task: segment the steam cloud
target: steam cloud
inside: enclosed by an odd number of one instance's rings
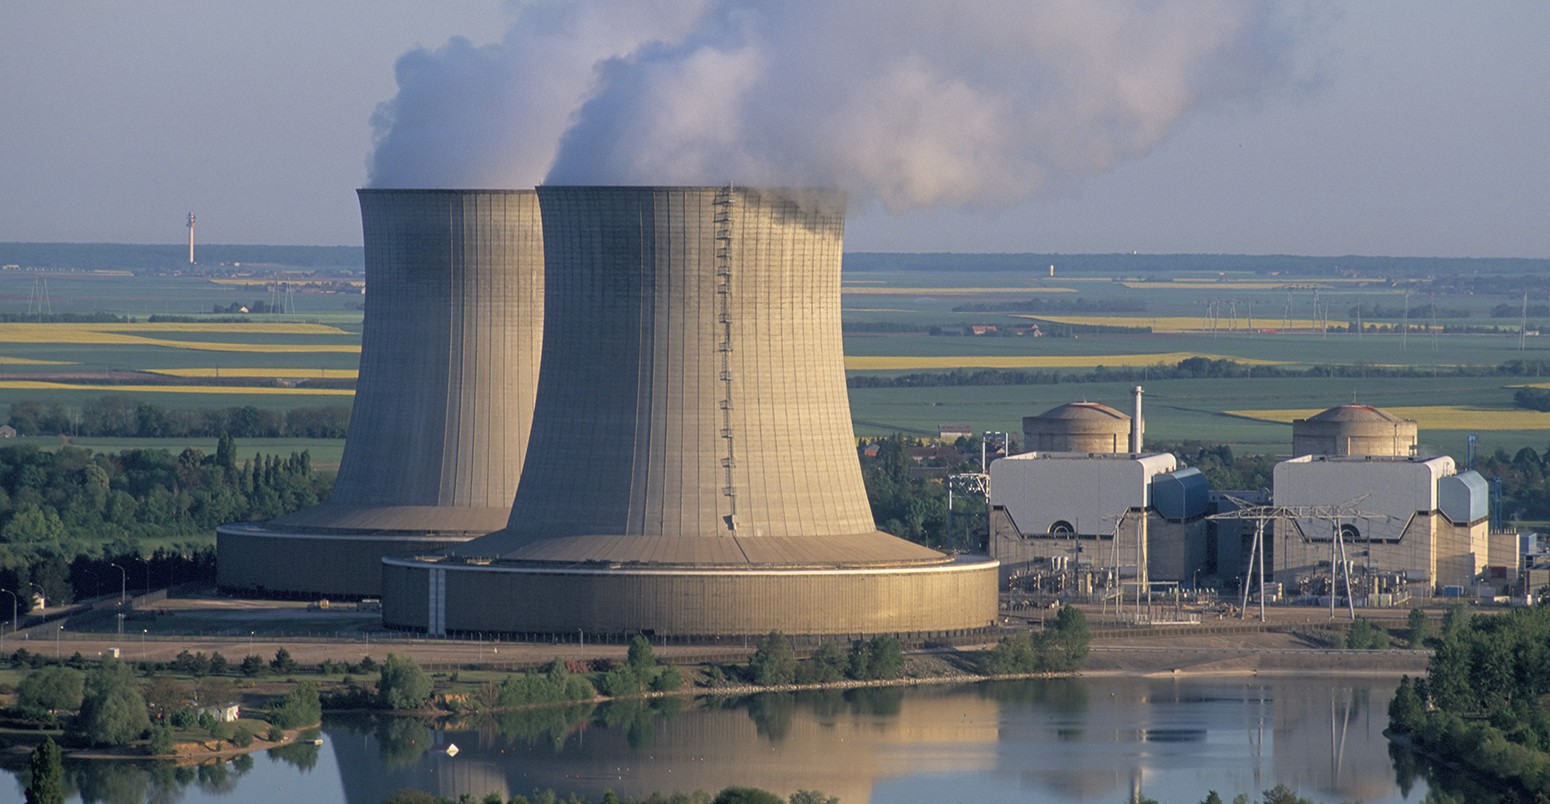
[[[860,200],[878,199],[895,211],[921,206],[999,207],[1024,200],[1051,186],[1065,186],[1153,149],[1194,109],[1257,96],[1288,79],[1292,26],[1271,7],[1233,0],[1135,0],[1124,2],[985,0],[965,5],[924,0],[795,0],[776,4],[727,0],[698,6],[597,2],[529,7],[500,44],[477,49],[457,39],[435,53],[413,52],[398,62],[399,95],[379,109],[372,181],[376,186],[529,186],[537,184],[689,184],[838,185]]]

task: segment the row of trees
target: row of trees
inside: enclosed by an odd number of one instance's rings
[[[224,433],[240,438],[345,438],[351,410],[348,406],[314,406],[276,410],[247,406],[216,408],[167,408],[123,394],[108,394],[86,402],[78,408],[59,403],[24,400],[11,404],[7,421],[21,436],[52,435],[106,437],[177,438],[214,438]]]
[[[827,683],[847,679],[860,681],[891,680],[899,677],[904,667],[904,656],[901,643],[893,636],[883,635],[853,642],[848,653],[842,652],[836,643],[824,641],[808,660],[799,661],[788,637],[776,630],[760,640],[744,674],[747,681],[764,686]]]
[[[331,491],[333,475],[314,472],[307,452],[284,457],[258,454],[238,464],[234,439],[223,435],[213,456],[191,447],[175,455],[165,450],[138,449],[98,454],[75,446],[46,451],[33,446],[0,447],[0,587],[18,593],[23,610],[31,596],[23,591],[36,588],[49,600],[62,602],[124,588],[158,585],[213,577],[214,559],[208,533],[227,522],[266,520],[317,503]],[[145,540],[161,544],[155,551],[141,548]]]
[[[1405,736],[1427,753],[1463,763],[1476,772],[1515,785],[1532,794],[1550,797],[1550,682],[1550,605],[1545,604],[1497,616],[1472,618],[1462,606],[1451,609],[1438,637],[1425,679],[1403,679],[1389,708],[1390,729]]]
[[[1132,382],[1177,379],[1339,377],[1362,378],[1405,377],[1534,377],[1550,375],[1550,365],[1545,361],[1513,360],[1494,366],[1381,366],[1365,363],[1316,365],[1304,369],[1277,365],[1244,364],[1234,360],[1206,358],[1196,356],[1171,364],[1160,363],[1149,366],[1099,366],[1087,372],[1047,370],[958,369],[885,375],[876,373],[854,374],[846,379],[849,388],[894,388],[1027,385],[1056,385],[1070,383]]]

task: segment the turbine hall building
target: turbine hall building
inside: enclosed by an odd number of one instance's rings
[[[537,379],[543,324],[543,247],[537,196],[533,190],[360,190],[369,302],[364,316],[360,369],[351,421],[335,487],[328,502],[263,523],[230,524],[217,530],[218,580],[221,589],[243,593],[361,597],[381,594],[381,559],[389,554],[435,550],[480,536],[505,525],[526,451]]]
[[[438,633],[457,631],[709,637],[765,634],[941,634],[984,629],[997,617],[996,563],[984,556],[954,558],[876,530],[857,462],[844,380],[840,319],[840,272],[844,200],[833,191],[697,187],[538,187],[543,223],[547,294],[542,368],[530,445],[507,524],[491,535],[431,554],[383,560],[383,614],[387,625]]]

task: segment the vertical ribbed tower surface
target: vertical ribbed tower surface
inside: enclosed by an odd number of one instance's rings
[[[538,189],[545,222],[549,326],[530,451],[506,530],[453,552],[517,559],[634,561],[700,564],[799,564],[942,559],[940,554],[876,531],[859,470],[844,379],[840,313],[840,267],[845,200],[834,191],[679,187],[542,187]]]
[[[845,388],[840,313],[844,197],[833,191],[715,187],[539,187],[546,255],[546,332],[532,439],[506,528],[423,559],[388,559],[384,574],[386,621],[431,630],[586,631],[705,634],[914,632],[980,629],[995,617],[994,563],[967,563],[876,530],[861,477]],[[957,601],[936,600],[950,588]]]
[[[220,583],[228,588],[330,594],[378,595],[382,555],[436,549],[500,528],[506,522],[526,451],[537,379],[543,327],[543,247],[537,195],[531,190],[388,190],[360,189],[368,293],[359,375],[351,421],[335,487],[327,503],[259,525],[224,526],[219,532]]]

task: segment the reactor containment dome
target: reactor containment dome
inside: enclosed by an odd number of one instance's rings
[[[840,267],[845,201],[834,191],[696,187],[555,187],[540,187],[547,283],[546,327],[532,438],[507,524],[495,534],[432,554],[383,560],[383,613],[387,625],[431,632],[578,633],[709,637],[766,634],[945,634],[986,629],[997,616],[996,563],[985,556],[952,557],[876,530],[859,471],[845,386],[840,323]]]
[[[385,555],[431,551],[480,536],[505,525],[527,450],[543,330],[543,247],[538,200],[533,190],[365,190],[360,191],[368,298],[363,327],[359,378],[344,452],[333,493],[326,503],[263,523],[231,524],[217,529],[218,581],[224,590],[247,593],[363,597],[381,594],[381,561]]]

